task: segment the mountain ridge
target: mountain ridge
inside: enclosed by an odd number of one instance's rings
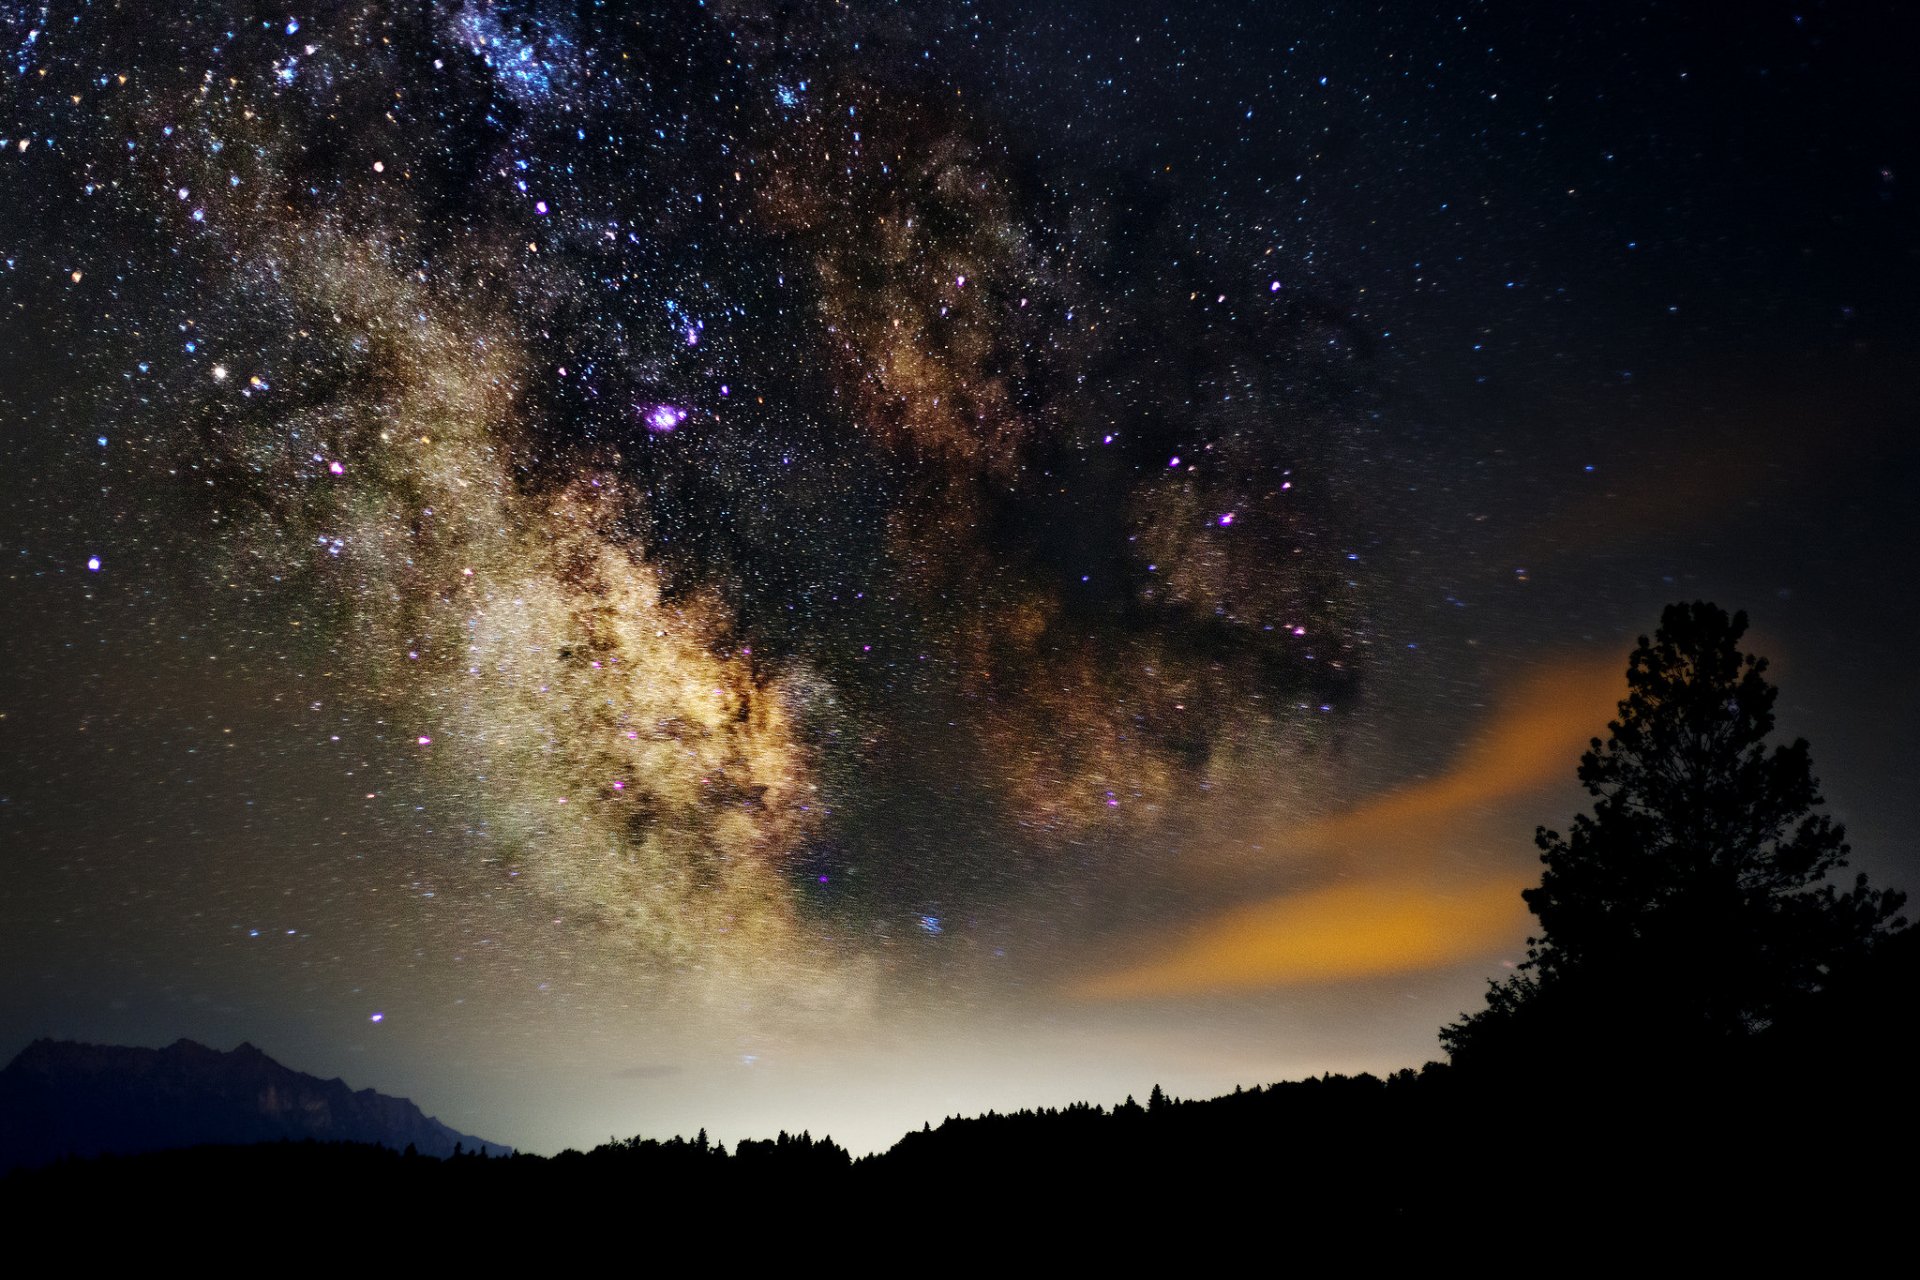
[[[199,1145],[311,1140],[370,1143],[444,1158],[457,1147],[504,1156],[512,1149],[450,1128],[409,1101],[366,1089],[354,1090],[338,1077],[325,1080],[287,1067],[247,1041],[226,1052],[183,1038],[162,1048],[104,1045],[41,1038],[26,1046],[0,1073],[0,1169],[42,1165],[68,1156],[125,1155]]]

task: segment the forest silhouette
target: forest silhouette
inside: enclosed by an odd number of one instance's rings
[[[628,1234],[633,1223],[696,1254],[761,1234],[800,1247],[820,1237],[887,1244],[956,1262],[984,1241],[1038,1243],[1082,1258],[1200,1247],[1209,1239],[1360,1261],[1398,1255],[1484,1259],[1514,1250],[1606,1249],[1684,1240],[1721,1251],[1820,1244],[1835,1221],[1900,1212],[1912,1198],[1905,1156],[1889,1147],[1904,1131],[1920,935],[1897,918],[1901,894],[1832,883],[1847,851],[1842,831],[1823,814],[1805,742],[1769,747],[1774,695],[1763,660],[1739,651],[1746,619],[1700,603],[1671,606],[1630,658],[1628,699],[1579,767],[1595,805],[1565,836],[1542,829],[1543,884],[1525,895],[1541,926],[1525,967],[1440,1036],[1452,1060],[1381,1077],[1329,1075],[1185,1101],[1154,1087],[1147,1100],[945,1118],[862,1160],[810,1132],[736,1143],[636,1137],[548,1157],[466,1152],[442,1160],[363,1144],[272,1143],[66,1160],[0,1180],[0,1196],[21,1222],[95,1205],[163,1231],[210,1212],[260,1229],[292,1212],[349,1210],[369,1240],[402,1241],[425,1229],[452,1245],[483,1225],[509,1246],[510,1231]]]

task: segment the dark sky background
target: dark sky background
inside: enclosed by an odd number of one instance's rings
[[[779,4],[662,4],[4,5],[0,160],[0,508],[7,564],[0,635],[0,1055],[43,1035],[131,1043],[252,1041],[293,1067],[411,1096],[458,1128],[541,1151],[625,1133],[827,1131],[861,1151],[939,1115],[1415,1064],[1438,1054],[1435,1033],[1524,952],[1534,829],[1579,811],[1574,764],[1623,691],[1626,653],[1673,599],[1744,608],[1862,868],[1880,884],[1915,887],[1915,442],[1914,20],[1897,4],[1709,5]]]

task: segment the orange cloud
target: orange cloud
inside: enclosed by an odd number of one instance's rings
[[[1508,700],[1507,706],[1444,774],[1377,797],[1349,812],[1285,833],[1290,840],[1324,846],[1374,846],[1376,851],[1431,846],[1437,833],[1459,827],[1488,806],[1570,778],[1578,758],[1595,736],[1602,736],[1625,690],[1624,666],[1616,659],[1567,660],[1523,679]]]
[[[1148,998],[1353,980],[1430,969],[1475,959],[1524,937],[1528,915],[1519,892],[1537,879],[1529,869],[1470,879],[1435,874],[1436,854],[1484,823],[1495,806],[1570,779],[1577,756],[1606,725],[1624,690],[1624,672],[1616,660],[1577,659],[1562,662],[1521,681],[1505,708],[1444,774],[1373,799],[1348,813],[1281,833],[1279,843],[1353,857],[1366,869],[1361,875],[1236,906],[1200,923],[1178,939],[1160,942],[1144,960],[1075,983],[1070,993],[1088,999]]]
[[[1073,993],[1088,999],[1141,998],[1359,979],[1432,968],[1484,955],[1490,941],[1508,940],[1522,933],[1528,915],[1519,894],[1524,885],[1518,876],[1443,892],[1417,883],[1368,880],[1343,882],[1234,909],[1203,926],[1189,941],[1142,965],[1081,982]]]

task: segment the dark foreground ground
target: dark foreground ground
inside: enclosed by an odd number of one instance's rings
[[[250,1267],[356,1258],[416,1265],[735,1269],[748,1258],[890,1272],[1028,1271],[1038,1263],[1068,1267],[1430,1268],[1582,1274],[1599,1264],[1722,1269],[1735,1261],[1854,1273],[1869,1267],[1911,1268],[1917,1212],[1912,1054],[1920,934],[1907,934],[1872,968],[1735,1049],[1683,1057],[1622,1027],[1612,1039],[1584,1026],[1562,1045],[1509,1044],[1492,1063],[1268,1085],[1209,1100],[1167,1100],[945,1120],[859,1162],[829,1139],[787,1135],[725,1149],[705,1139],[632,1140],[550,1157],[467,1153],[439,1159],[369,1144],[290,1142],[67,1160],[0,1178],[0,1216],[19,1255],[84,1266],[114,1258],[229,1262]]]
[[[1850,1264],[1885,1246],[1907,1251],[1914,1207],[1910,1115],[1842,1080],[1810,1080],[1796,1097],[1729,1079],[1657,1094],[1636,1088],[1585,1097],[1464,1082],[1442,1069],[1390,1079],[1333,1077],[1249,1091],[1210,1101],[979,1117],[908,1135],[893,1150],[855,1163],[835,1144],[803,1135],[723,1151],[702,1141],[631,1141],[555,1156],[425,1158],[361,1144],[282,1143],[70,1161],[0,1181],[0,1200],[16,1240],[34,1238],[76,1263],[115,1252],[328,1253],[549,1260],[603,1250],[636,1258],[725,1260],[743,1250],[837,1257],[872,1246],[901,1267],[1000,1267],[1007,1249],[1086,1261],[1170,1256],[1375,1261],[1503,1259],[1515,1266],[1644,1251],[1706,1258],[1790,1253]]]

